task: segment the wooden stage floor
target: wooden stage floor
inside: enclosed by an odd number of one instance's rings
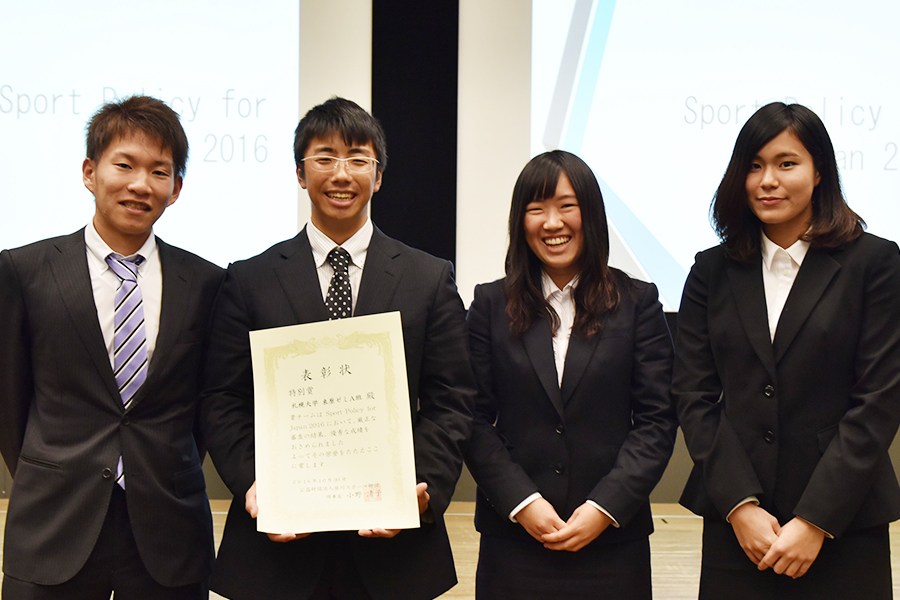
[[[697,596],[700,562],[701,520],[676,504],[653,504],[655,532],[651,537],[654,599],[659,600],[694,600]],[[474,530],[473,521],[474,503],[453,502],[445,517],[454,553],[459,581],[458,585],[442,596],[442,600],[474,599],[474,580],[478,549],[478,533]],[[892,562],[894,574],[894,599],[900,600],[900,522],[891,525]],[[213,500],[211,504],[217,545],[221,537],[229,501]],[[0,500],[0,522],[5,523],[7,500]],[[219,595],[212,593],[210,600],[222,600]],[[3,538],[0,534],[0,544]]]

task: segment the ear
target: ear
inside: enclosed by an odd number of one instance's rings
[[[382,170],[379,166],[376,170],[376,175],[373,187],[373,193],[379,191],[381,185],[382,179]]]
[[[179,196],[183,185],[183,180],[182,176],[176,176],[174,182],[173,192],[166,206],[170,206],[175,203]]]
[[[84,184],[88,190],[94,193],[94,186],[95,164],[91,159],[85,158],[82,165],[83,175],[83,180]]]
[[[298,166],[296,170],[297,174],[297,177],[300,185],[302,189],[307,189],[307,186],[303,176],[302,173],[301,167]]]
[[[821,180],[821,177],[818,171],[816,169],[815,176],[815,180],[814,187],[818,186]]]

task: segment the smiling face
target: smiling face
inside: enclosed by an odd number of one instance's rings
[[[316,171],[308,165],[302,171],[298,166],[297,173],[301,187],[307,190],[311,201],[311,222],[337,244],[342,244],[361,228],[368,218],[366,208],[373,194],[381,187],[381,170],[377,168],[364,174],[350,172],[345,163],[341,163],[335,170],[327,172]],[[359,156],[377,158],[372,143],[347,145],[339,133],[335,132],[327,136],[313,138],[305,152],[304,157],[323,155],[344,158]]]
[[[583,234],[580,208],[574,191],[567,175],[561,171],[554,196],[545,200],[533,201],[526,206],[524,221],[524,227],[527,244],[542,263],[545,271],[561,290],[580,270],[583,247]]]
[[[100,237],[115,251],[127,256],[136,252],[150,235],[153,226],[167,207],[176,201],[182,186],[182,178],[175,175],[171,151],[160,147],[160,142],[142,132],[137,131],[113,140],[97,161],[86,159],[83,164],[83,180],[86,187],[93,193],[95,200],[95,212],[93,223]]]
[[[750,208],[761,222],[766,236],[781,247],[788,248],[807,231],[813,214],[812,203],[812,193],[821,180],[811,155],[792,131],[786,129],[766,144],[754,159],[746,180],[747,197]]]

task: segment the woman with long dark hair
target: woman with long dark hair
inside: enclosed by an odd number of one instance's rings
[[[476,594],[478,598],[650,599],[651,589],[648,534],[653,530],[648,496],[661,476],[672,451],[677,426],[669,394],[673,346],[655,286],[635,280],[608,265],[609,239],[604,205],[596,177],[582,160],[568,152],[554,151],[537,156],[526,165],[515,186],[510,213],[506,279],[478,286],[469,313],[471,359],[478,384],[476,421],[466,460],[479,487],[475,521],[481,537]]]
[[[900,490],[887,452],[900,422],[900,255],[896,244],[863,232],[864,221],[849,208],[842,194],[832,143],[821,120],[804,106],[773,103],[760,108],[744,125],[712,206],[712,219],[723,244],[698,254],[686,284],[679,315],[673,390],[685,438],[695,466],[680,502],[704,518],[701,599],[888,599],[892,598],[888,523],[900,517]]]

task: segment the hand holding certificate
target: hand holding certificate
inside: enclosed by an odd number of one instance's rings
[[[250,332],[255,400],[256,491],[259,510],[257,529],[266,532],[309,532],[343,530],[381,530],[419,527],[411,420],[400,314],[396,312]]]

